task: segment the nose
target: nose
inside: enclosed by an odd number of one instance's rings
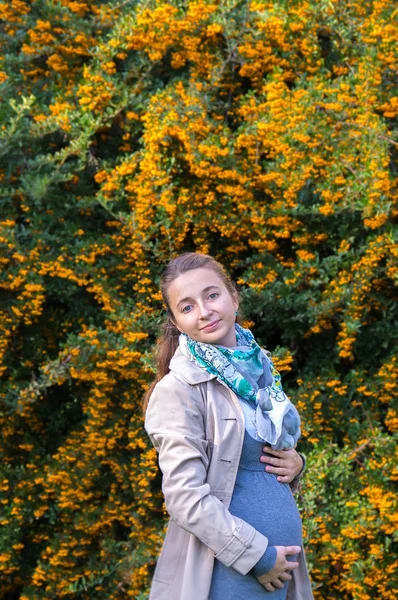
[[[199,316],[201,319],[205,319],[209,317],[211,315],[212,311],[210,307],[205,303],[201,302],[198,306],[199,312]]]

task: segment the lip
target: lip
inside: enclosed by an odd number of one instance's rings
[[[217,327],[221,320],[217,320],[209,324],[202,328],[201,327],[201,331],[213,331]]]

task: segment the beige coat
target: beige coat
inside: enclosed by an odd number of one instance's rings
[[[244,438],[244,416],[237,396],[212,375],[194,365],[178,349],[170,364],[170,372],[156,386],[151,396],[146,415],[145,427],[159,455],[159,462],[163,475],[162,487],[170,519],[166,536],[152,582],[150,600],[208,600],[214,562],[214,558],[246,575],[265,552],[268,542],[267,538],[246,522],[232,515],[228,509],[232,496]],[[293,572],[293,580],[289,583],[288,600],[309,600],[313,599],[303,551],[299,555],[300,567]],[[264,588],[264,600],[268,596]]]

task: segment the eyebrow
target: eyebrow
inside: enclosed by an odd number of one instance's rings
[[[215,289],[220,290],[220,288],[216,285],[210,285],[203,289],[201,293],[206,293],[212,289]],[[192,300],[192,298],[188,297],[184,297],[177,303],[177,307],[181,304],[188,301]]]

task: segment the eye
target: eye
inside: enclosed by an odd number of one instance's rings
[[[188,305],[184,306],[181,310],[182,313],[187,313],[191,311],[192,307],[192,305]]]
[[[212,299],[216,299],[219,295],[219,293],[215,292],[213,292],[209,294],[209,299],[214,300]]]

